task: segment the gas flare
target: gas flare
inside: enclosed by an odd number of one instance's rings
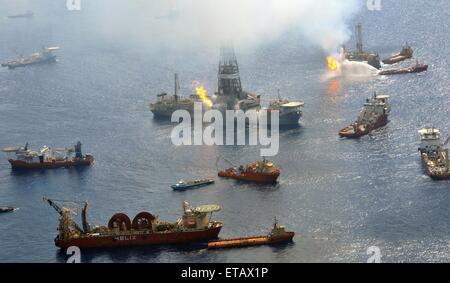
[[[199,82],[195,81],[194,80],[193,85],[195,88],[196,94],[208,107],[212,107],[213,105],[212,101],[211,101],[207,95],[206,89],[202,86],[201,86]]]
[[[326,60],[328,69],[331,71],[336,71],[338,68],[338,62],[331,56],[327,56]]]

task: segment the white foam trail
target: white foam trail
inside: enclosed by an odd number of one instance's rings
[[[344,51],[342,48],[340,54],[332,57],[337,61],[338,67],[336,71],[329,71],[325,78],[329,79],[339,77],[356,77],[361,78],[370,77],[374,76],[378,74],[378,70],[366,62],[350,61],[345,58]]]

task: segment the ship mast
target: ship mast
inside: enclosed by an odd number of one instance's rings
[[[174,75],[174,95],[176,100],[178,97],[178,91],[180,88],[178,79],[178,75],[176,72]]]
[[[362,31],[362,27],[361,23],[358,23],[356,27],[357,44],[356,45],[357,50],[359,53],[363,53],[363,46]]]

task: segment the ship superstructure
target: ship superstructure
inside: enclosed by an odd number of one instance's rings
[[[46,199],[44,200],[57,211],[60,216],[58,231],[58,235],[55,239],[55,245],[60,248],[67,248],[71,246],[76,246],[83,249],[88,248],[122,247],[135,246],[177,244],[201,241],[205,241],[217,238],[220,231],[223,225],[221,222],[211,220],[212,213],[222,210],[219,205],[207,205],[191,208],[187,202],[183,202],[183,215],[175,222],[166,222],[148,212],[140,212],[131,220],[125,213],[118,213],[112,216],[107,226],[99,226],[91,227],[87,220],[87,202],[62,201]],[[81,208],[82,220],[82,224],[80,227],[72,218],[72,214],[74,210],[65,205],[74,203],[78,204]]]
[[[53,63],[57,62],[57,58],[55,54],[53,54],[53,51],[55,51],[59,49],[59,47],[43,47],[41,51],[36,53],[31,54],[29,57],[24,57],[20,56],[20,58],[2,63],[1,66],[3,67],[7,67],[10,69],[12,69],[20,67],[24,67],[28,65],[31,65],[47,63]]]
[[[375,129],[385,126],[388,122],[388,117],[390,113],[390,106],[388,102],[389,96],[385,95],[378,95],[375,93],[373,97],[367,99],[365,104],[358,117],[356,121],[349,126],[343,129],[339,133],[340,137],[351,138],[358,138],[368,134]]]
[[[256,109],[260,108],[260,97],[244,91],[242,87],[238,64],[234,50],[232,47],[222,47],[221,50],[220,61],[218,71],[218,89],[216,93],[216,106],[225,110],[239,109],[245,111],[249,109]]]
[[[419,149],[424,167],[428,175],[432,178],[438,180],[445,180],[450,178],[450,164],[447,145],[449,138],[444,143],[441,138],[441,133],[439,129],[433,128],[423,128],[418,131],[421,136],[421,143]]]

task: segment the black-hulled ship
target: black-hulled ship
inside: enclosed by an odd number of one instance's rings
[[[24,67],[28,65],[42,64],[47,63],[53,63],[57,62],[57,58],[55,54],[53,54],[53,51],[55,51],[59,49],[59,47],[43,47],[41,51],[36,53],[31,54],[29,57],[23,57],[21,56],[20,58],[5,62],[0,65],[3,67],[7,67],[10,69],[12,69],[20,67]]]
[[[388,122],[388,117],[390,113],[390,107],[388,101],[389,96],[383,95],[378,95],[375,93],[373,97],[367,99],[365,104],[356,121],[349,126],[343,129],[339,132],[339,136],[343,138],[358,138],[368,134],[372,131],[378,128],[385,126]]]

